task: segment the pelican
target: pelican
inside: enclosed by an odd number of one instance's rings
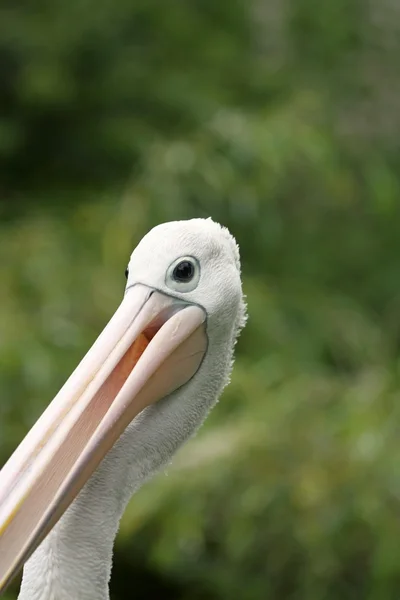
[[[246,309],[241,283],[239,250],[235,240],[226,228],[210,219],[192,219],[161,224],[150,230],[132,253],[126,273],[127,281],[124,297],[114,315],[89,351],[0,472],[0,593],[24,565],[19,600],[108,600],[114,542],[121,517],[130,498],[147,479],[170,461],[173,453],[197,431],[229,380],[237,338],[246,321]]]

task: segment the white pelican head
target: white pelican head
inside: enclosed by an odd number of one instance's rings
[[[52,535],[62,539],[65,556],[55,562],[73,562],[72,551],[80,560],[65,577],[60,589],[72,586],[66,597],[107,598],[112,547],[119,520],[130,497],[146,478],[169,461],[172,455],[200,426],[228,381],[232,365],[234,343],[245,322],[245,306],[241,285],[239,252],[235,240],[227,230],[208,218],[160,224],[148,233],[133,252],[126,272],[127,282],[124,298],[113,317],[82,361],[0,472],[0,592],[28,559],[23,586],[24,598],[51,598],[33,591],[41,585],[41,570],[51,570],[48,542]],[[72,580],[89,576],[79,572],[89,547],[96,555],[95,526],[111,543],[99,561],[107,562],[101,587],[86,596]],[[89,527],[86,539],[79,541]]]

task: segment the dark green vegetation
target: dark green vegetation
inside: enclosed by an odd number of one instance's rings
[[[0,456],[4,461],[97,336],[117,306],[124,287],[124,270],[132,247],[149,228],[160,221],[210,215],[229,226],[240,242],[250,321],[239,343],[233,381],[198,437],[180,452],[166,476],[159,476],[135,496],[124,518],[118,540],[112,586],[114,600],[154,596],[177,600],[397,600],[400,588],[399,538],[400,448],[399,360],[400,342],[400,253],[399,54],[399,10],[388,2],[277,0],[126,1],[26,0],[2,4],[0,19],[0,159],[1,175],[0,390]],[[15,598],[16,585],[5,598]]]

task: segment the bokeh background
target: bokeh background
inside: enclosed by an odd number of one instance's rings
[[[101,0],[4,0],[0,10],[0,390],[0,462],[4,462],[106,324],[121,299],[125,283],[124,271],[132,248],[151,226],[163,221],[208,215],[228,226],[240,243],[250,319],[237,347],[237,360],[231,385],[197,437],[181,450],[169,469],[144,487],[133,499],[123,519],[117,542],[111,589],[113,600],[154,597],[178,600],[398,600],[400,592],[400,407],[399,403],[400,307],[400,68],[400,6],[392,0]],[[4,598],[16,598],[18,580]]]

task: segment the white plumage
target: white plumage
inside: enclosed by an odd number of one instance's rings
[[[142,240],[132,254],[129,265],[127,289],[139,283],[203,308],[207,315],[206,327],[208,346],[201,364],[194,376],[184,385],[172,393],[142,410],[128,426],[61,518],[25,565],[19,600],[107,600],[109,596],[108,586],[111,572],[113,546],[120,519],[131,496],[154,473],[169,462],[175,451],[194,434],[218,399],[229,378],[233,361],[233,350],[238,335],[245,322],[245,304],[241,285],[239,252],[235,240],[226,229],[209,219],[194,219],[159,225],[150,231]],[[183,257],[192,257],[199,270],[188,284],[173,280],[170,267]]]

